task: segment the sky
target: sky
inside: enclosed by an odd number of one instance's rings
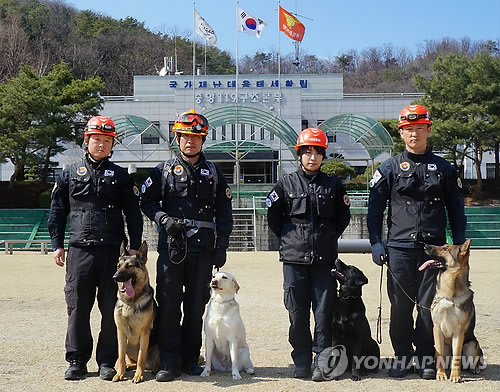
[[[279,5],[295,15],[305,26],[305,36],[300,45],[301,54],[315,55],[321,58],[332,58],[353,49],[359,52],[371,48],[381,48],[389,44],[398,49],[404,48],[415,55],[427,40],[439,41],[444,38],[461,39],[468,36],[472,41],[485,40],[500,41],[500,0],[477,0],[468,2],[459,0],[425,0],[411,1],[391,0],[374,1],[362,0],[281,0]],[[196,0],[194,4],[197,11],[216,32],[219,49],[227,51],[235,58],[237,53],[240,59],[246,55],[252,56],[257,52],[279,51],[284,56],[295,52],[294,42],[283,33],[278,31],[278,0]],[[118,19],[133,17],[154,32],[187,34],[192,37],[193,25],[193,0],[64,0],[68,4],[79,10],[89,9],[99,14]],[[236,3],[244,10],[268,23],[259,39],[240,32],[236,38]]]

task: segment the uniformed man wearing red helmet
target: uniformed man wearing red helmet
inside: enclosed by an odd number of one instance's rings
[[[349,199],[344,186],[338,178],[320,171],[321,164],[326,155],[327,137],[322,130],[314,128],[306,128],[299,134],[296,149],[299,159],[300,169],[279,179],[265,200],[268,208],[268,225],[280,240],[280,260],[283,264],[284,288],[284,302],[290,318],[289,341],[293,349],[291,354],[295,365],[294,378],[311,378],[311,366],[315,352],[313,377],[313,381],[324,381],[323,374],[317,363],[320,352],[332,346],[332,319],[335,306],[336,290],[336,281],[330,274],[338,254],[336,242],[350,222]],[[310,329],[310,311],[312,305],[315,322],[313,339]]]
[[[435,295],[436,270],[428,268],[420,272],[419,267],[430,258],[424,252],[424,244],[443,245],[446,241],[446,215],[450,224],[454,244],[462,244],[465,240],[466,221],[461,181],[457,176],[456,170],[447,160],[432,153],[427,147],[427,139],[431,132],[431,119],[428,111],[423,105],[410,105],[401,110],[398,122],[401,137],[405,143],[405,151],[383,162],[375,172],[371,181],[367,220],[373,261],[380,266],[386,261],[390,272],[387,276],[388,293],[391,304],[390,336],[395,356],[393,366],[389,371],[389,377],[404,377],[410,370],[415,355],[415,370],[424,379],[435,379],[433,327],[429,309]],[[388,201],[387,225],[388,229],[387,238],[383,233],[383,218]],[[415,324],[412,316],[417,303],[417,318]]]
[[[102,116],[94,116],[87,122],[84,133],[84,140],[86,151],[84,158],[73,164],[57,178],[52,194],[51,208],[48,223],[53,249],[53,254],[56,264],[61,267],[66,264],[66,275],[65,296],[68,313],[68,326],[66,338],[66,359],[70,365],[63,376],[68,380],[78,380],[84,377],[87,372],[87,363],[92,354],[93,344],[90,326],[90,315],[96,295],[102,319],[96,352],[96,358],[99,369],[99,376],[105,380],[111,380],[116,373],[114,367],[118,355],[116,330],[113,313],[116,300],[117,286],[112,277],[116,270],[116,264],[119,257],[121,243],[125,238],[123,213],[125,216],[130,242],[130,254],[135,254],[140,247],[143,227],[143,221],[139,203],[139,191],[127,171],[109,160],[117,134],[114,123],[110,118]],[[69,244],[67,258],[64,249],[66,224],[69,215]]]
[[[149,176],[142,186],[141,206],[144,214],[157,224],[159,230],[157,272],[157,299],[159,308],[156,320],[159,331],[158,338],[161,366],[155,379],[160,382],[171,382],[183,372],[189,375],[200,375],[203,370],[198,363],[202,341],[202,318],[208,298],[213,266],[220,268],[225,264],[229,238],[233,225],[231,204],[232,196],[223,174],[215,164],[205,159],[202,149],[209,127],[206,117],[193,110],[180,114],[173,128],[180,153],[176,158],[161,163],[151,170]]]

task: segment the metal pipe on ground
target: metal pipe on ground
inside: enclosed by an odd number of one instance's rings
[[[371,247],[370,243],[368,239],[338,239],[338,253],[371,253]]]

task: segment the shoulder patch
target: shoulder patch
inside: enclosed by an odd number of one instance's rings
[[[457,185],[461,190],[462,188],[462,182],[460,178],[461,177],[457,177]]]
[[[278,193],[277,195],[276,191],[272,191],[270,195],[268,197],[272,202],[276,202],[279,198]]]
[[[139,197],[140,195],[139,188],[138,190],[137,186],[134,185],[133,187],[133,191],[136,196]]]
[[[382,175],[378,169],[377,169],[373,175],[373,176],[369,183],[369,187],[372,188],[382,177]]]
[[[267,208],[270,208],[272,205],[272,201],[268,198],[266,198],[265,203]]]
[[[343,198],[344,202],[345,205],[349,206],[350,204],[349,196],[346,193]]]
[[[146,186],[144,183],[141,188],[141,193],[145,193],[146,191]]]
[[[147,187],[150,187],[151,186],[153,182],[151,178],[152,177],[148,177],[145,181],[144,185]]]
[[[232,197],[232,193],[229,187],[227,187],[225,191],[226,197],[229,199],[233,198]]]

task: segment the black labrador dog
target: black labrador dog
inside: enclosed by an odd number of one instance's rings
[[[352,372],[352,380],[357,381],[361,379],[361,374],[369,370],[365,365],[368,365],[373,371],[377,371],[380,357],[380,352],[379,347],[376,341],[372,339],[370,326],[366,316],[366,309],[362,299],[362,286],[368,283],[368,279],[363,272],[354,266],[345,264],[339,258],[335,262],[335,269],[332,269],[331,274],[340,284],[336,307],[334,311],[332,327],[333,345],[344,345],[348,359],[348,367],[350,367]]]

